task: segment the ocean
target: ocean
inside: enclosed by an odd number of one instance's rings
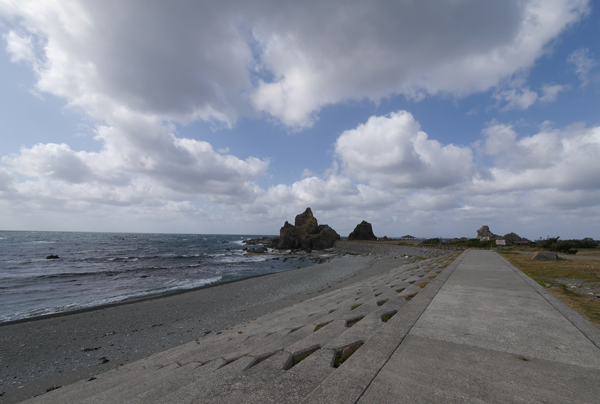
[[[158,234],[16,231],[0,231],[0,323],[166,294],[253,276],[289,270],[314,264],[311,260],[300,257],[288,257],[258,254],[244,255],[242,240],[261,237],[257,235]],[[51,255],[57,255],[60,259],[46,259]]]

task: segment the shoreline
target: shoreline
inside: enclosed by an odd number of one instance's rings
[[[297,270],[302,268],[296,268],[283,271],[264,274],[254,275],[242,278],[223,281],[217,281],[213,283],[188,289],[183,289],[171,292],[138,298],[132,298],[116,302],[103,304],[95,306],[85,307],[72,310],[36,316],[2,322],[0,322],[0,327],[32,322],[50,319],[72,315],[86,313],[113,307],[139,303],[152,300],[157,300],[209,288],[239,282],[250,279],[258,278],[284,272]]]
[[[70,310],[46,314],[0,322],[0,328],[4,326],[47,319],[75,314],[83,313],[123,305],[132,304],[149,300],[159,299],[180,294],[186,293],[217,286],[270,275],[304,268],[317,265],[319,263],[312,263],[314,264],[303,267],[288,269],[280,271],[242,277],[242,278],[220,281],[187,289],[182,289],[164,293],[136,298],[135,297],[129,298],[119,301],[86,307],[82,307]],[[291,256],[294,257],[299,257],[317,260],[320,255],[312,255],[308,254],[304,255]],[[345,254],[336,250],[335,255],[328,260],[330,260],[341,257]],[[265,253],[266,256],[280,257],[283,254],[277,253]],[[325,253],[330,253],[332,252],[322,251]]]
[[[100,308],[93,308],[76,313],[69,312],[36,319],[26,319],[0,327],[0,400],[4,403],[15,403],[54,388],[75,382],[195,340],[209,333],[218,333],[229,328],[322,294],[354,283],[405,264],[408,260],[399,257],[398,248],[375,248],[369,253],[355,251],[345,256],[346,248],[338,250],[340,255],[325,263],[302,268],[205,286],[192,290],[128,302],[123,302]]]

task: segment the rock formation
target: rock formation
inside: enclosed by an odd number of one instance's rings
[[[480,240],[493,240],[500,239],[503,237],[496,235],[490,231],[489,226],[485,225],[478,230],[477,231],[477,238]]]
[[[295,226],[286,221],[284,225],[280,230],[280,235],[277,248],[282,249],[299,249],[310,250],[315,249],[319,250],[333,247],[334,241],[341,239],[338,233],[327,225],[319,225],[310,208],[307,208],[303,213],[296,216],[295,221]]]
[[[363,220],[361,223],[356,226],[353,232],[348,235],[348,240],[362,240],[377,241],[377,237],[374,235],[371,224]]]
[[[507,241],[505,242],[508,244],[512,244],[516,242],[524,241],[528,241],[528,240],[519,236],[513,232],[512,232],[503,236],[503,239]]]
[[[477,238],[480,240],[498,240],[502,239],[506,241],[507,244],[512,244],[516,242],[524,241],[528,241],[528,240],[519,236],[513,232],[507,234],[503,236],[497,235],[491,232],[488,226],[484,224],[477,232]]]
[[[557,261],[559,256],[555,253],[547,251],[539,251],[541,252],[537,252],[532,255],[531,259],[535,260],[548,261]]]

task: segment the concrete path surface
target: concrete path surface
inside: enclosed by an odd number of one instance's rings
[[[340,289],[328,292],[218,334],[205,336],[196,341],[42,395],[27,401],[34,403],[322,403],[600,403],[600,331],[492,251],[467,251],[460,254],[404,265]]]
[[[397,349],[360,398],[359,403],[465,403],[600,403],[600,332],[495,253],[488,251],[467,251],[461,258],[459,264]]]

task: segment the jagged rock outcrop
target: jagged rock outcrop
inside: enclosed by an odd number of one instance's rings
[[[319,225],[310,208],[307,208],[304,212],[296,216],[295,221],[295,226],[286,221],[284,225],[280,230],[280,235],[277,248],[282,249],[299,249],[310,250],[315,249],[319,250],[333,247],[334,242],[340,239],[340,235],[327,225]]]
[[[348,240],[360,240],[377,241],[377,237],[374,235],[371,224],[363,220],[362,222],[355,227],[354,231],[349,234]]]
[[[490,231],[489,226],[485,225],[478,230],[477,231],[477,238],[480,240],[493,240],[502,239],[502,237],[498,235],[496,235]]]
[[[497,235],[491,232],[488,226],[484,224],[477,232],[477,238],[480,240],[501,240],[501,239],[505,240],[507,244],[512,244],[516,242],[524,241],[528,241],[528,240],[519,236],[513,232],[507,234],[503,236]]]
[[[513,232],[512,232],[503,236],[503,239],[507,241],[505,242],[508,244],[512,244],[516,242],[524,241],[528,241],[528,240],[519,236]]]

